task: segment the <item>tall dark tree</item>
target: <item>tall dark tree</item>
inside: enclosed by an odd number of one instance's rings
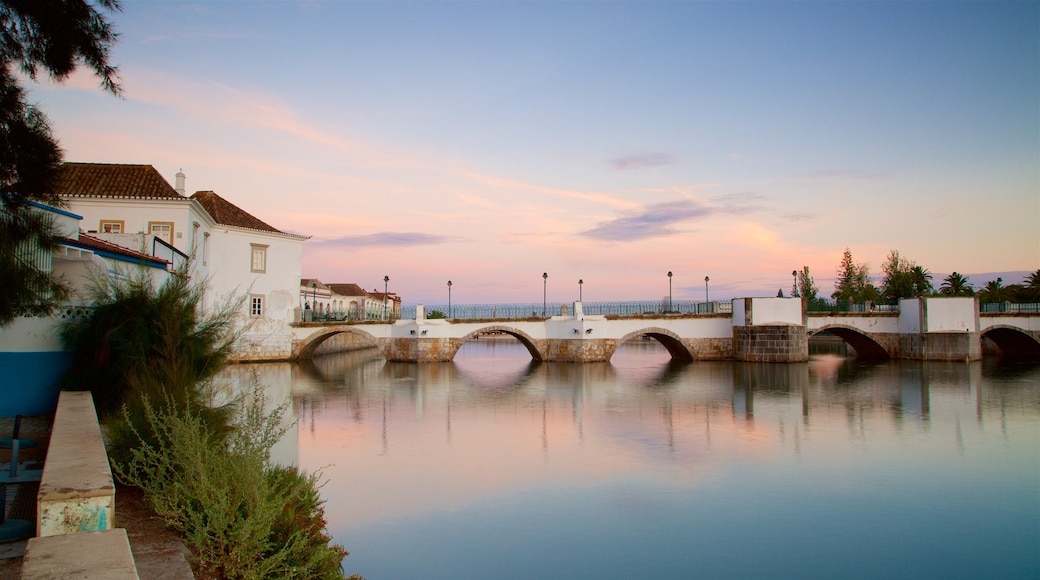
[[[48,257],[56,246],[54,226],[47,216],[33,208],[32,201],[61,206],[53,186],[63,154],[43,112],[26,101],[25,94],[15,77],[16,69],[33,81],[42,73],[59,82],[65,80],[82,62],[93,71],[105,91],[119,95],[117,70],[108,63],[110,50],[117,37],[106,15],[121,10],[117,0],[0,0],[0,326],[9,323],[18,315],[44,313],[68,294],[64,281],[51,277]]]
[[[815,283],[808,266],[803,266],[802,270],[798,272],[797,279],[797,285],[798,295],[809,301],[813,301],[817,299],[819,290]]]
[[[835,284],[835,290],[832,294],[832,298],[840,304],[872,302],[878,300],[879,294],[871,282],[868,263],[854,263],[850,249],[846,248],[838,268],[838,272]]]

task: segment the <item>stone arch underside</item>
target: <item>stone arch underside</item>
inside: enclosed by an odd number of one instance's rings
[[[525,346],[531,355],[534,361],[543,362],[546,358],[544,351],[544,345],[539,345],[538,342],[526,333],[515,328],[504,326],[493,325],[475,330],[467,334],[455,343],[451,355],[452,360],[464,343],[471,339],[478,338],[480,335],[490,333],[503,333],[512,336]]]
[[[335,327],[316,332],[305,339],[300,343],[294,347],[293,360],[312,358],[314,353],[321,344],[333,336],[344,333],[348,333],[360,337],[373,346],[385,351],[382,344],[374,337],[369,333],[354,327]]]
[[[620,345],[628,341],[641,336],[649,336],[664,346],[671,356],[673,360],[680,362],[690,362],[696,359],[684,340],[673,332],[659,327],[652,327],[628,333],[616,342],[614,353]]]
[[[891,358],[891,353],[887,351],[884,347],[873,338],[857,329],[851,327],[836,325],[831,326],[826,326],[814,332],[809,338],[825,331],[839,337],[855,350],[857,356],[860,358],[876,360],[882,360]]]
[[[992,327],[981,334],[981,338],[989,338],[1000,350],[1001,356],[1011,358],[1040,359],[1040,340],[1028,333],[1016,328],[1004,326]]]

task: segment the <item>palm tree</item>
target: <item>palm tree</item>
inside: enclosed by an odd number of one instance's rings
[[[983,302],[995,303],[1004,301],[1005,288],[1002,285],[1002,278],[998,276],[998,278],[987,283],[985,288],[980,292]]]
[[[1024,290],[1024,294],[1027,299],[1033,301],[1040,301],[1040,268],[1028,275],[1023,282],[1025,286]]]
[[[949,296],[970,296],[974,294],[974,290],[968,279],[958,272],[954,271],[944,279],[940,289],[941,294]]]
[[[927,269],[919,265],[915,265],[910,271],[910,275],[914,289],[914,295],[919,297],[933,292],[932,275]]]

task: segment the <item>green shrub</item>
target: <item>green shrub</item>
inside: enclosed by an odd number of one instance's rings
[[[128,429],[139,434],[138,445],[129,450],[127,461],[113,465],[118,477],[128,484],[141,487],[156,513],[185,537],[188,547],[198,556],[200,569],[221,578],[343,578],[341,563],[347,552],[331,542],[325,530],[323,503],[318,493],[318,476],[302,474],[295,469],[270,465],[270,448],[285,433],[280,424],[284,406],[269,414],[263,413],[264,397],[256,385],[251,399],[240,405],[238,419],[231,432],[215,432],[194,407],[179,405],[169,397],[156,402],[143,398],[140,410],[148,425],[148,435],[135,430],[131,421],[125,421]]]

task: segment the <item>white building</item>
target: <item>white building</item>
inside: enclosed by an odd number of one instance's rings
[[[176,268],[186,268],[192,280],[206,285],[203,303],[205,308],[216,308],[234,302],[240,313],[237,330],[240,334],[235,356],[241,360],[273,360],[286,358],[291,350],[289,325],[299,319],[297,297],[299,291],[303,241],[308,237],[278,230],[211,191],[200,191],[190,197],[184,196],[184,174],[177,173],[175,189],[150,165],[67,163],[62,166],[57,189],[72,211],[83,216],[82,224],[92,236],[150,255],[168,259]]]
[[[71,302],[52,316],[24,316],[15,318],[10,324],[0,328],[0,416],[52,414],[57,403],[59,378],[68,368],[71,359],[59,337],[60,326],[67,320],[83,314],[77,304],[86,301],[93,283],[105,284],[109,278],[144,277],[159,285],[172,275],[170,262],[107,242],[80,232],[81,215],[29,201],[34,210],[48,214],[57,230],[59,248],[53,252],[44,252],[37,248],[26,247],[18,250],[20,257],[33,263],[39,269],[65,279],[72,290]],[[8,215],[0,211],[0,227]]]

